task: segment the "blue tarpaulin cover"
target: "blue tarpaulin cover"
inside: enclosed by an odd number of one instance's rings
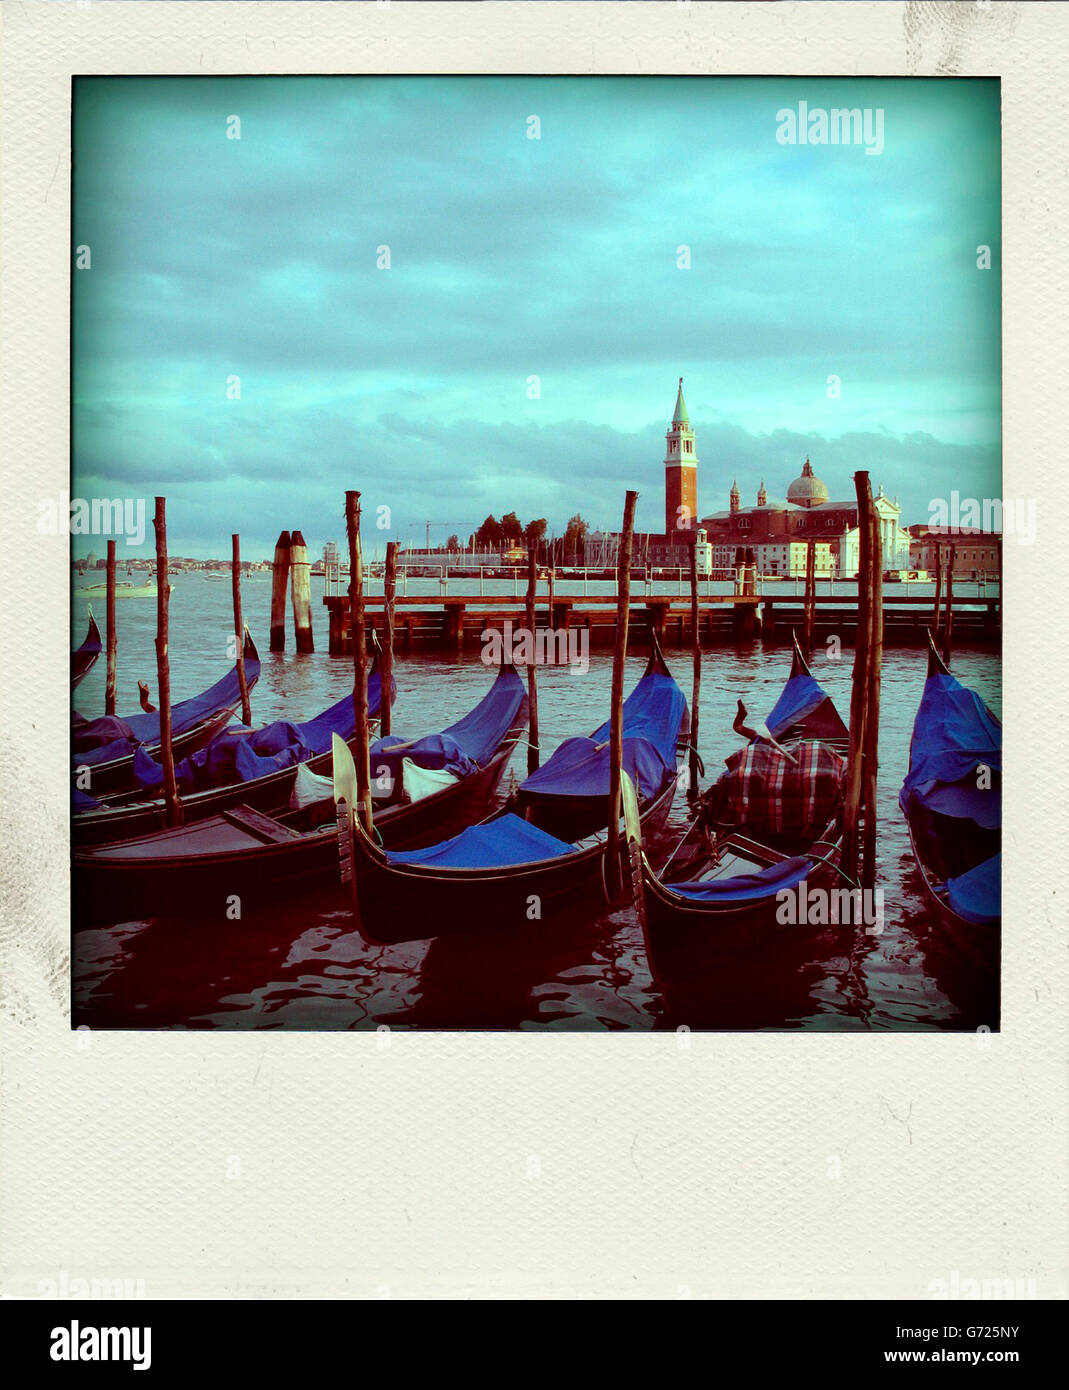
[[[72,736],[73,761],[77,764],[98,764],[131,754],[137,744],[157,744],[160,736],[160,715],[157,711],[126,716],[121,719],[106,716],[97,720],[85,721],[76,715]],[[174,705],[172,709],[172,737],[178,737],[221,710],[239,704],[241,696],[237,670],[234,666],[225,676],[199,695]],[[245,655],[246,680],[250,691],[259,677],[261,665],[258,657]]]
[[[784,731],[811,714],[829,697],[811,674],[800,674],[790,678],[784,687],[776,704],[765,722],[768,730],[776,739]]]
[[[507,813],[488,823],[469,827],[452,839],[421,849],[387,853],[390,864],[417,864],[455,868],[491,868],[538,862],[571,853],[575,847],[556,838],[512,813]]]
[[[394,776],[399,775],[402,758],[409,758],[418,766],[432,770],[447,770],[463,776],[483,766],[490,760],[516,716],[525,698],[524,683],[512,667],[504,667],[483,700],[461,720],[438,733],[410,741],[393,735],[375,741],[370,748],[371,773],[373,778],[380,777],[382,768],[388,768]]]
[[[803,856],[795,856],[753,873],[736,875],[717,880],[669,883],[664,886],[672,892],[696,901],[721,902],[775,897],[778,892],[795,887],[806,878],[813,866],[813,860]]]
[[[655,672],[644,676],[624,702],[623,711],[624,738],[623,765],[643,798],[654,797],[675,773],[675,749],[686,712],[686,699],[672,676]],[[523,782],[520,791],[542,796],[607,797],[610,779],[610,725],[607,721],[591,738],[575,738],[564,741],[547,762]]]
[[[311,720],[300,723],[281,720],[255,730],[240,724],[230,726],[203,748],[175,765],[176,780],[181,791],[198,790],[252,780],[309,760],[329,751],[334,732],[347,741],[352,738],[355,726],[351,693]],[[163,768],[140,747],[134,751],[134,772],[143,789],[161,786]],[[378,717],[381,700],[380,675],[376,669],[368,679],[368,704],[370,717]]]
[[[959,877],[948,880],[947,885],[948,898],[953,911],[969,922],[981,925],[996,921],[1001,915],[1001,854],[996,854]]]
[[[945,815],[969,819],[989,828],[999,824],[999,779],[993,778],[991,790],[978,789],[976,773],[979,763],[1001,773],[1001,724],[977,694],[946,673],[928,676],[913,728],[909,769],[898,799],[906,812],[912,799]]]

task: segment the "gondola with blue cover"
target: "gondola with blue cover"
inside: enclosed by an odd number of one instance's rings
[[[475,924],[514,928],[545,920],[552,911],[594,891],[607,895],[606,858],[610,769],[609,746],[610,725],[605,723],[588,738],[567,739],[541,768],[528,777],[498,813],[452,837],[412,851],[385,847],[367,834],[356,812],[355,770],[349,750],[336,740],[334,770],[343,878],[351,882],[354,916],[363,935],[373,942],[391,943],[432,938]],[[689,720],[685,697],[668,670],[654,634],[653,648],[644,674],[624,704],[623,769],[637,790],[637,812],[648,831],[662,825],[672,803],[687,743]]]
[[[85,640],[71,655],[71,688],[74,689],[88,673],[100,655],[102,648],[102,639],[90,605],[88,611],[89,626]]]
[[[332,782],[302,763],[286,786],[276,782],[271,803],[255,807],[243,801],[197,822],[118,842],[75,849],[74,888],[76,924],[172,911],[190,911],[202,918],[225,921],[226,905],[234,894],[244,902],[261,900],[319,877],[328,885],[337,882],[337,843]],[[467,716],[445,729],[418,739],[378,739],[371,748],[376,830],[386,844],[405,848],[433,843],[485,813],[527,720],[528,702],[523,683],[512,666],[501,668],[490,690]],[[345,742],[334,733],[333,744],[348,751]]]
[[[842,790],[849,733],[832,700],[814,678],[795,639],[790,676],[763,729],[747,728],[741,701],[734,727],[749,743],[726,760],[727,769],[703,795],[694,822],[659,875],[653,869],[646,853],[641,853],[641,912],[651,970],[661,982],[694,981],[707,971],[718,972],[726,962],[798,927],[781,925],[776,919],[783,891],[840,882]]]
[[[909,767],[899,797],[925,894],[943,925],[952,929],[958,942],[974,948],[990,962],[996,958],[1001,924],[1001,829],[1002,725],[976,692],[961,685],[942,661],[929,634],[928,671],[912,734]]]
[[[176,780],[186,825],[240,804],[269,812],[285,806],[301,765],[316,775],[330,775],[334,733],[351,742],[354,734],[354,711],[350,693],[311,719],[296,724],[283,719],[256,729],[232,723],[205,746],[176,763]],[[103,844],[131,838],[166,828],[166,806],[161,794],[162,766],[141,749],[136,749],[134,771],[138,788],[96,798],[84,794],[76,796],[72,822],[72,838],[77,845]],[[381,685],[378,638],[373,636],[375,659],[368,677],[368,717],[375,726],[381,713]],[[396,681],[392,682],[392,695],[396,696]]]
[[[138,752],[157,757],[160,751],[160,717],[158,709],[120,717],[107,715],[91,721],[73,713],[71,763],[77,791],[95,798],[106,792],[139,788],[134,761]],[[172,750],[177,761],[205,745],[225,728],[242,701],[236,665],[203,693],[172,706]],[[247,628],[244,637],[244,660],[247,686],[250,692],[259,678],[261,665],[255,645]]]

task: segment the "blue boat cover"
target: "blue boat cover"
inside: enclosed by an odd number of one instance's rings
[[[418,766],[431,770],[447,770],[459,776],[467,775],[489,762],[515,719],[526,696],[524,684],[513,667],[504,667],[499,672],[491,688],[477,706],[459,721],[442,731],[414,740],[408,740],[392,735],[376,740],[370,748],[371,775],[377,779],[386,767],[396,778],[402,759],[409,758]]]
[[[795,887],[805,879],[813,867],[813,860],[803,856],[795,856],[753,873],[736,875],[715,880],[664,884],[669,891],[692,900],[712,903],[774,898],[778,892]]]
[[[467,828],[454,838],[422,849],[390,852],[386,856],[391,865],[414,864],[453,868],[492,868],[539,862],[571,853],[575,847],[556,838],[512,813],[507,813],[494,820]]]
[[[1001,773],[1001,724],[975,692],[961,685],[952,675],[940,673],[928,676],[912,733],[909,769],[900,793],[900,804],[907,813],[911,800],[946,815],[969,819],[989,827],[999,824],[998,809],[1000,798],[997,778],[988,792],[976,787],[976,771],[979,763]],[[989,798],[983,811],[977,797]]]
[[[207,745],[176,765],[175,774],[179,790],[186,792],[250,781],[307,761],[329,752],[334,732],[347,741],[353,737],[355,725],[351,693],[347,695],[311,720],[299,723],[281,720],[255,730],[241,724],[232,724]],[[143,789],[158,788],[162,783],[162,767],[139,746],[134,751],[134,773]],[[381,682],[377,669],[368,679],[368,706],[370,717],[378,717],[381,701]]]
[[[803,673],[790,678],[784,687],[776,704],[765,723],[772,736],[778,738],[782,732],[810,715],[829,697],[811,674]]]
[[[132,753],[136,744],[157,744],[160,736],[160,715],[157,711],[127,716],[121,719],[106,716],[98,720],[86,721],[76,714],[72,737],[73,760],[77,765],[103,763]],[[172,709],[172,736],[177,737],[224,709],[239,704],[241,696],[236,665],[225,676],[199,695],[174,705]],[[251,691],[259,677],[261,666],[259,658],[246,655],[245,665],[247,685]]]
[[[987,924],[998,920],[1001,915],[1001,854],[996,854],[964,874],[947,882],[948,900],[953,911],[966,920],[979,925]]]
[[[623,764],[642,798],[655,797],[674,774],[676,745],[688,707],[682,690],[670,675],[655,671],[642,677],[623,705]],[[520,791],[541,796],[594,797],[608,795],[610,779],[610,722],[606,723],[589,738],[575,738],[564,741],[544,765],[522,783]]]

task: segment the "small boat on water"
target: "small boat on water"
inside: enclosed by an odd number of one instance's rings
[[[160,716],[158,711],[89,720],[73,712],[71,763],[75,782],[73,794],[74,810],[107,792],[140,787],[134,766],[138,754],[158,757],[160,749]],[[197,750],[219,735],[242,701],[236,665],[225,676],[199,695],[175,704],[172,709],[172,746],[176,762]],[[244,658],[247,686],[251,691],[260,675],[260,659],[247,627],[244,639]]]
[[[100,655],[102,648],[102,639],[90,606],[88,610],[89,625],[86,637],[81,645],[71,654],[71,688],[74,689],[88,673]]]
[[[352,695],[348,694],[312,719],[298,724],[282,720],[255,730],[233,723],[209,743],[176,764],[176,780],[182,801],[183,821],[187,825],[239,804],[258,810],[269,810],[285,804],[295,784],[299,765],[316,775],[330,775],[332,763],[332,734],[351,741],[354,730]],[[166,829],[166,806],[159,793],[163,768],[141,749],[135,751],[134,771],[139,787],[99,798],[81,798],[72,819],[72,840],[78,845],[111,843]],[[375,660],[368,677],[368,713],[376,727],[381,711],[381,685],[378,638],[374,636]]]
[[[142,584],[135,584],[128,581],[118,581],[115,586],[115,599],[142,598],[157,597],[158,593],[157,583],[153,577],[146,582]],[[77,592],[80,596],[91,597],[107,596],[107,583],[99,583],[81,588]],[[174,587],[169,584],[169,593]]]
[[[692,983],[708,972],[719,973],[730,960],[801,928],[776,921],[783,890],[797,893],[828,884],[850,888],[838,871],[842,832],[842,790],[850,733],[830,698],[814,678],[795,639],[790,676],[762,731],[747,728],[742,703],[734,727],[750,740],[745,747],[726,759],[726,769],[700,799],[694,822],[660,873],[655,872],[645,851],[641,855],[642,900],[640,909],[651,970],[661,983]]]
[[[75,849],[73,865],[74,889],[80,912],[78,925],[176,909],[191,910],[212,923],[222,923],[232,895],[254,901],[321,877],[325,884],[337,883],[337,838],[332,783],[301,765],[291,784],[275,783],[272,801],[258,809],[242,803],[194,823],[115,843]],[[376,834],[388,845],[409,846],[430,843],[482,813],[493,796],[528,718],[528,703],[523,683],[513,667],[503,667],[485,697],[463,719],[441,731],[413,741],[390,736],[371,745]],[[334,747],[348,750],[344,741],[334,734]]]
[[[1002,730],[1001,723],[975,691],[961,685],[942,661],[929,634],[927,678],[913,728],[908,771],[898,798],[909,829],[912,849],[927,900],[958,943],[990,966],[997,966],[1001,923],[1001,834]]]
[[[334,772],[343,877],[352,883],[353,912],[362,934],[374,942],[391,943],[432,938],[475,924],[492,924],[506,930],[531,924],[532,903],[537,903],[539,921],[593,891],[608,898],[606,879],[610,772],[609,723],[587,738],[567,739],[541,768],[527,778],[499,812],[453,837],[409,850],[381,844],[367,834],[356,813],[356,770],[347,749],[335,742]],[[635,813],[650,831],[662,825],[670,809],[687,745],[689,720],[685,696],[668,670],[655,637],[645,673],[623,705],[624,731],[623,769],[637,789]]]

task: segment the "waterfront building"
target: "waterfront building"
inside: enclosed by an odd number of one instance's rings
[[[944,566],[949,553],[953,553],[953,577],[964,579],[996,578],[1000,569],[1001,534],[976,528],[947,528],[918,523],[908,528],[910,536],[910,570],[925,570],[934,575],[938,547]]]
[[[785,500],[770,499],[762,479],[754,506],[743,506],[737,482],[732,482],[728,509],[704,517],[700,523],[712,544],[714,569],[732,566],[737,549],[753,549],[760,574],[805,575],[805,553],[808,542],[815,542],[817,575],[847,578],[856,576],[859,566],[858,509],[856,499],[831,501],[826,484],[816,476],[807,457],[800,474],[789,486]],[[887,496],[881,485],[874,500],[880,522],[883,569],[909,568],[910,534],[899,525],[901,509],[897,501]]]
[[[697,524],[697,473],[699,460],[696,451],[695,433],[690,421],[681,376],[678,383],[676,404],[666,434],[664,466],[665,472],[665,529],[663,533],[635,533],[633,549],[634,564],[657,568],[689,568],[691,551],[695,547],[698,573],[708,575],[713,564],[712,547],[706,534]],[[610,566],[616,563],[619,540],[618,532],[592,532],[587,535],[585,545],[585,564],[598,567]]]

